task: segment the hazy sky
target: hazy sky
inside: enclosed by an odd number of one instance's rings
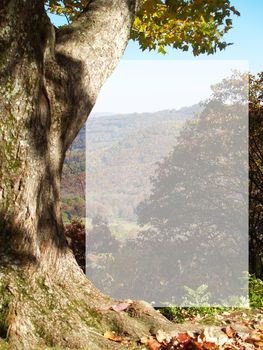
[[[167,109],[179,108],[197,103],[206,98],[211,94],[210,85],[219,82],[225,77],[230,76],[233,70],[248,71],[248,61],[226,61],[222,60],[218,61],[195,61],[189,60],[179,61],[171,60],[167,61],[159,60],[147,60],[142,61],[134,60],[122,60],[119,65],[103,87],[101,91],[93,112],[113,112],[117,113],[122,112],[149,112]]]
[[[235,43],[224,51],[208,56],[203,54],[196,58],[190,53],[171,50],[165,56],[152,52],[142,52],[139,48],[137,43],[130,42],[120,63],[116,70],[106,83],[102,90],[94,108],[94,112],[129,112],[152,111],[175,108],[195,103],[209,95],[209,86],[229,74],[232,68],[247,68],[244,60],[248,62],[249,70],[253,73],[263,70],[263,51],[259,43],[263,35],[263,0],[231,0],[231,2],[241,13],[240,17],[233,17],[233,28],[225,38],[227,42]],[[52,20],[56,25],[65,24],[65,18],[52,15]]]

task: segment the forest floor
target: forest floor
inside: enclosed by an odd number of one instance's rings
[[[259,309],[240,309],[220,312],[213,315],[198,315],[192,316],[190,315],[186,316],[182,323],[176,325],[176,334],[166,334],[161,330],[151,337],[141,340],[146,344],[145,349],[156,350],[175,350],[179,349],[188,350],[218,350],[222,349],[229,350],[250,350],[259,349],[263,350],[263,308]]]
[[[263,349],[263,308],[259,309],[242,309],[231,311],[225,311],[212,315],[204,315],[186,316],[182,323],[175,323],[175,330],[171,333],[167,333],[160,329],[154,334],[142,338],[134,345],[129,339],[109,331],[104,334],[104,337],[112,341],[114,349],[118,342],[121,349],[144,350],[218,350],[222,349],[227,350],[248,350]],[[5,340],[0,338],[0,350],[11,350]],[[52,348],[54,350],[66,350],[61,348]],[[49,350],[51,348],[47,348],[43,350]]]

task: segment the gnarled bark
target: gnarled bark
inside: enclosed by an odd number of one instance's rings
[[[97,310],[108,307],[114,302],[96,290],[81,271],[68,247],[64,234],[60,208],[60,181],[65,152],[86,120],[95,102],[101,87],[118,62],[126,46],[138,2],[134,0],[92,0],[88,9],[73,24],[58,30],[53,27],[45,13],[43,0],[5,0],[0,2],[0,63],[1,67],[0,84],[0,158],[1,162],[0,183],[0,336],[7,336],[12,349],[39,349],[43,346],[59,345],[70,348],[109,349],[122,347],[103,338],[103,331],[115,329],[120,333],[130,335],[135,340],[149,332],[151,327],[161,324],[170,328],[169,323],[149,306],[135,302],[129,312],[117,314],[112,310],[102,314]]]
[[[126,46],[135,12],[136,1],[128,0],[91,1],[88,9],[73,24],[56,31],[50,22],[44,10],[43,1],[37,0],[6,0],[0,9],[2,27],[0,39],[1,51],[1,145],[2,164],[1,177],[1,209],[4,228],[2,233],[5,250],[9,248],[22,256],[29,257],[38,264],[48,266],[48,270],[54,266],[62,251],[67,252],[67,245],[63,233],[60,209],[60,179],[65,153],[88,116],[95,102],[101,86],[117,64]]]

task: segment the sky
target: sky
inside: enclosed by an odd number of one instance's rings
[[[177,109],[199,103],[210,96],[212,92],[210,87],[230,75],[236,70],[244,72],[248,72],[248,62],[245,60],[241,61],[231,60],[199,60],[195,61],[191,60],[122,60],[112,75],[104,85],[92,113],[113,112],[111,113],[150,112],[171,109]]]
[[[241,17],[233,16],[233,28],[225,37],[225,41],[234,43],[223,51],[210,56],[202,55],[195,57],[189,52],[181,52],[177,50],[169,50],[165,56],[155,52],[141,51],[137,43],[130,41],[119,65],[103,87],[93,111],[97,113],[123,113],[151,111],[166,109],[177,109],[186,105],[190,105],[208,97],[210,92],[210,86],[229,74],[232,69],[246,69],[255,74],[263,69],[263,49],[260,43],[263,37],[263,0],[230,0],[241,14]],[[52,21],[56,25],[66,24],[65,18],[52,15]]]

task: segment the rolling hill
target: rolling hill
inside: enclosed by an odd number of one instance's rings
[[[138,113],[118,115],[109,115],[101,116],[91,115],[86,125],[81,130],[68,153],[64,164],[62,185],[64,221],[70,220],[74,216],[91,218],[100,215],[108,218],[109,222],[114,223],[121,221],[131,223],[136,223],[136,209],[138,205],[150,192],[151,187],[150,178],[154,173],[156,163],[169,154],[175,145],[177,136],[186,121],[194,117],[201,109],[200,105],[196,105],[178,110],[168,110],[151,113]],[[85,179],[87,192],[86,205],[86,214],[85,211]]]

